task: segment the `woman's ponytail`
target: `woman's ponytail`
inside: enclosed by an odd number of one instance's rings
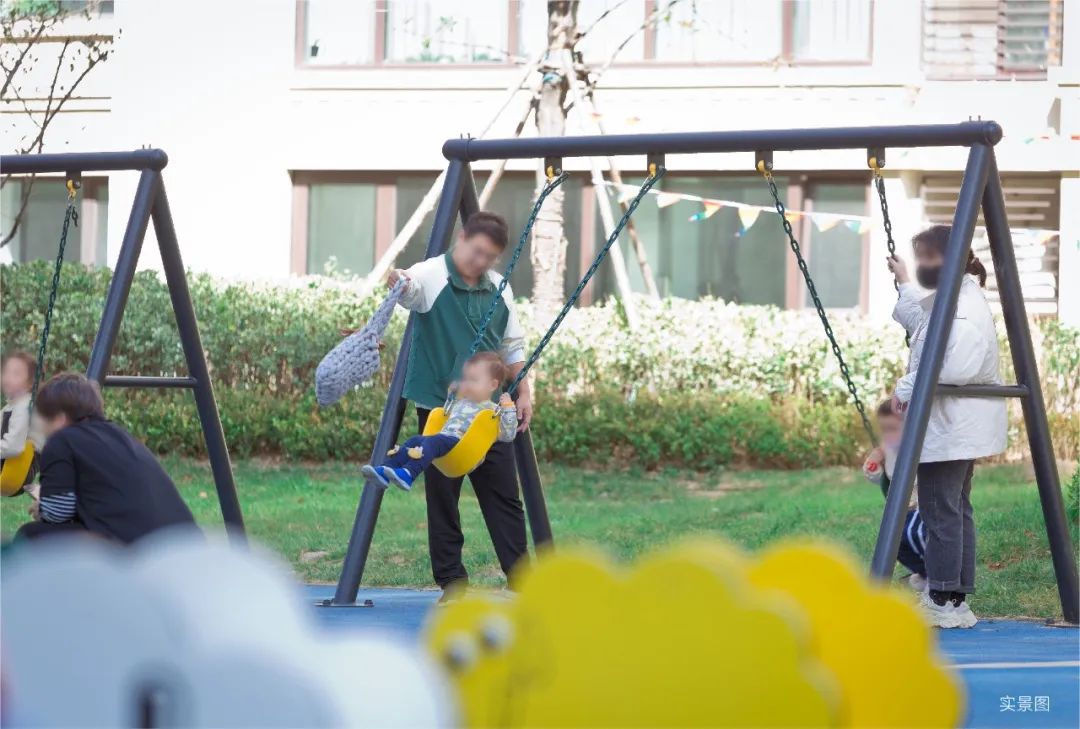
[[[987,270],[978,257],[974,253],[974,251],[970,250],[967,264],[965,270],[966,273],[974,275],[978,278],[980,286],[985,288],[987,279]]]

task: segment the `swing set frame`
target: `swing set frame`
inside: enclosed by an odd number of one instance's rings
[[[238,499],[229,455],[165,188],[162,171],[169,161],[166,153],[159,149],[142,149],[128,152],[72,153],[24,155],[5,155],[0,158],[0,168],[6,174],[26,175],[55,173],[65,175],[68,181],[78,180],[83,172],[136,171],[140,174],[124,235],[105,302],[102,316],[90,354],[86,375],[103,387],[173,389],[190,389],[194,395],[224,523],[230,539],[235,543],[246,543],[242,512]],[[109,375],[108,370],[147,230],[152,220],[188,372],[187,376],[149,376]]]
[[[1071,623],[1080,622],[1080,591],[1047,416],[994,151],[1003,129],[992,120],[951,124],[589,136],[486,140],[464,138],[447,140],[442,149],[448,164],[424,257],[442,255],[449,247],[457,216],[463,220],[480,209],[470,163],[483,160],[544,159],[544,169],[562,170],[561,159],[573,157],[644,155],[661,166],[665,154],[751,152],[760,160],[777,151],[866,149],[870,159],[890,148],[965,147],[969,150],[938,291],[931,313],[921,361],[871,563],[871,575],[886,582],[892,575],[934,395],[1020,398],[1064,619]],[[943,386],[938,384],[966,263],[980,210],[983,214],[1017,381],[1014,385]],[[371,600],[356,601],[385,488],[368,480],[363,488],[337,588],[326,606],[371,606]],[[530,432],[525,431],[514,442],[517,470],[535,547],[554,543]],[[371,460],[376,462],[398,439],[406,404],[402,394],[413,325],[411,314],[394,370]]]

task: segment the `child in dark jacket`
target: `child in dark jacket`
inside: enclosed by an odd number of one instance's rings
[[[40,487],[37,520],[22,526],[16,534],[16,541],[63,533],[90,533],[123,543],[130,543],[156,530],[176,525],[194,525],[194,518],[172,481],[149,450],[120,426],[105,419],[102,399],[97,384],[80,374],[66,373],[54,377],[38,392],[35,407],[47,438],[41,457]]]

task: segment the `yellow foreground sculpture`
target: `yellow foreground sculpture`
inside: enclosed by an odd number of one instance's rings
[[[520,593],[513,601],[475,594],[435,612],[425,636],[430,651],[446,668],[458,696],[463,723],[470,727],[827,727],[945,727],[959,724],[963,707],[960,684],[936,651],[932,631],[921,621],[909,597],[872,584],[844,553],[826,544],[783,543],[754,558],[719,542],[694,542],[647,556],[626,572],[599,555],[585,552],[548,553],[520,575]]]

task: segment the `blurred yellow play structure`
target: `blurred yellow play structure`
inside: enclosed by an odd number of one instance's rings
[[[964,716],[961,684],[937,652],[932,632],[920,619],[909,597],[871,583],[843,552],[829,545],[787,542],[752,557],[720,542],[693,542],[645,557],[626,572],[596,554],[564,552],[546,555],[520,576],[520,594],[513,601],[473,595],[435,612],[425,638],[430,651],[447,669],[459,698],[462,723],[470,727],[689,727],[953,727]]]

